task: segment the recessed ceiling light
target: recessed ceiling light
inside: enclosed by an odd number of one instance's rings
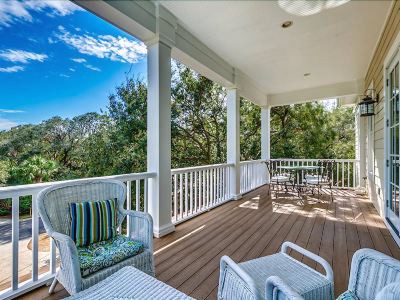
[[[311,75],[311,73],[304,73],[305,78],[306,77]]]
[[[293,25],[293,22],[291,21],[286,21],[282,23],[281,27],[283,28],[287,28]]]

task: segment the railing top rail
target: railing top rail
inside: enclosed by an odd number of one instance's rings
[[[230,167],[235,165],[230,163],[224,163],[226,164],[221,164],[207,165],[201,166],[189,167],[173,169],[171,170],[171,174],[177,174],[189,172],[205,170],[217,168]]]
[[[91,180],[98,180],[100,179],[105,180],[110,179],[124,181],[132,181],[141,179],[152,178],[156,176],[156,173],[152,172],[146,172],[142,173],[135,173],[116,175],[97,177],[85,178],[69,180],[49,182],[33,184],[19,185],[14,186],[0,187],[0,199],[10,198],[13,194],[18,193],[19,196],[28,195],[38,192],[43,189],[50,186],[57,184],[72,182],[86,181]]]
[[[306,159],[288,158],[274,158],[270,160],[274,160],[291,161],[313,161],[318,162],[320,160],[334,160],[336,162],[359,162],[359,160],[357,159],[338,159],[334,158],[330,159]]]
[[[266,159],[258,159],[256,160],[252,160],[242,161],[240,162],[241,166],[243,164],[252,164],[261,163],[266,161]]]

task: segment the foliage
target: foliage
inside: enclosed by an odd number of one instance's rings
[[[335,108],[331,111],[325,108],[323,102],[312,102],[310,103],[276,107],[272,108],[271,113],[271,157],[278,158],[354,158],[354,112],[352,108]]]
[[[108,107],[99,113],[93,112],[77,116],[71,119],[56,116],[39,124],[21,125],[0,133],[0,184],[19,184],[146,171],[147,154],[147,87],[142,79],[127,75],[125,81],[119,85],[109,97]],[[176,62],[173,67],[171,94],[171,130],[172,164],[174,168],[226,162],[226,92],[224,88],[180,64]],[[327,109],[320,101],[306,104],[276,107],[271,109],[271,157],[276,158],[282,157],[293,158],[354,158],[354,113],[352,109],[344,108]],[[247,100],[241,99],[241,160],[260,159],[260,108]]]
[[[188,68],[177,63],[174,73],[172,85],[172,106],[171,127],[172,167],[185,167],[210,164],[221,163],[226,161],[226,94],[223,88],[205,77],[198,74]]]
[[[49,181],[53,175],[57,170],[57,162],[50,160],[38,155],[35,155],[22,162],[22,164],[18,165],[12,167],[10,173],[11,181],[15,183],[38,183],[42,182]]]
[[[4,160],[0,160],[0,186],[5,185],[7,182],[10,175],[9,173],[10,169],[10,164],[9,162]]]

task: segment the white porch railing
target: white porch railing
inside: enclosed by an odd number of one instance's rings
[[[264,162],[266,160],[253,160],[249,161],[244,161],[240,162],[240,194],[246,193],[262,185],[267,183],[267,170],[266,166]]]
[[[230,192],[229,171],[231,164],[217,164],[204,166],[175,169],[171,171],[172,179],[172,222],[176,224],[180,223],[210,209],[230,200],[229,190]]]
[[[359,185],[360,181],[358,174],[358,167],[359,161],[354,159],[334,159],[335,162],[332,175],[333,187],[338,188],[355,188]],[[283,166],[317,166],[319,159],[284,159],[277,159],[281,161]],[[304,172],[301,176],[304,177]]]
[[[50,252],[46,254],[46,264],[43,264],[43,252],[39,252],[40,220],[35,203],[38,193],[45,188],[61,182],[46,183],[6,187],[0,188],[0,202],[10,198],[12,203],[11,238],[8,248],[0,244],[0,257],[11,256],[10,269],[3,269],[2,272],[10,274],[8,281],[0,283],[0,298],[13,297],[35,288],[50,280],[54,276],[57,266],[55,245],[50,241]],[[172,182],[172,208],[171,217],[174,224],[180,223],[226,202],[231,200],[229,174],[232,164],[212,165],[177,169],[171,170]],[[98,177],[102,179],[114,179],[126,183],[127,189],[127,197],[126,208],[142,211],[147,211],[148,203],[147,189],[149,179],[155,177],[156,173],[138,173],[132,174]],[[263,160],[241,161],[240,166],[241,175],[240,182],[240,192],[245,193],[267,183],[267,170]],[[358,161],[352,160],[336,159],[333,177],[335,188],[353,188],[357,186],[359,181],[357,173]],[[24,233],[25,238],[31,239],[32,252],[26,251],[22,255],[21,242],[24,238],[20,234],[20,202],[22,197],[30,197],[32,204],[32,217],[29,221],[31,229],[28,236]],[[282,159],[283,165],[317,165],[318,159]],[[120,232],[126,229],[120,227]],[[31,258],[31,264],[26,264]],[[3,249],[8,249],[6,254]],[[29,255],[28,260],[24,255]]]
[[[56,247],[50,239],[50,251],[46,259],[42,257],[42,261],[49,261],[44,265],[39,263],[39,230],[40,218],[38,214],[36,203],[36,199],[39,192],[45,188],[62,182],[47,182],[49,183],[34,184],[5,187],[0,188],[0,201],[5,201],[11,198],[12,208],[11,231],[11,248],[4,245],[0,244],[0,256],[5,264],[5,257],[11,255],[12,259],[9,261],[11,270],[3,269],[1,273],[6,274],[3,278],[7,278],[7,273],[11,274],[10,279],[0,282],[0,299],[17,296],[21,294],[37,287],[48,281],[54,276],[57,267],[56,256]],[[147,187],[149,178],[155,177],[156,173],[137,173],[93,178],[90,179],[114,179],[126,183],[127,187],[127,197],[126,208],[143,211],[147,211]],[[24,237],[31,240],[31,264],[26,266],[27,257],[20,257],[30,252],[20,250],[22,237],[20,241],[20,198],[29,196],[32,202],[31,235]],[[82,181],[88,179],[78,179],[64,182]],[[19,265],[20,260],[25,262],[25,265]],[[6,249],[10,249],[11,253],[5,253]],[[31,272],[22,271],[20,269],[29,270]],[[5,233],[1,232],[4,239]]]

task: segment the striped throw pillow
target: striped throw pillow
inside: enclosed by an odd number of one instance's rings
[[[71,225],[71,238],[73,239],[77,246],[86,246],[90,244],[110,239],[116,236],[117,224],[117,212],[115,199],[110,200],[81,202],[75,203],[70,203]]]

